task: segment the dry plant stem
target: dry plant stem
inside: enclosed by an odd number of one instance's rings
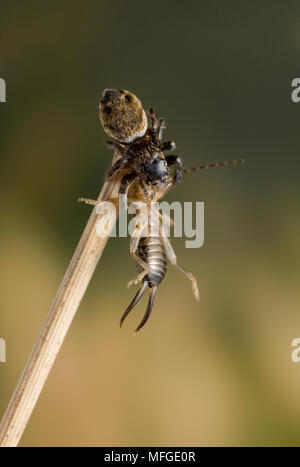
[[[100,238],[96,232],[96,224],[99,219],[95,206],[92,212],[90,218],[81,238],[58,291],[32,352],[0,425],[0,447],[16,447],[23,433],[57,355],[87,287],[109,238]],[[120,178],[111,183],[105,183],[99,196],[99,201],[117,197]]]

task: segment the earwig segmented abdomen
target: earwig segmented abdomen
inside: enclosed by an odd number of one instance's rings
[[[167,257],[163,241],[161,237],[141,237],[138,248],[136,253],[147,265],[149,269],[148,274],[144,277],[144,282],[147,281],[149,287],[157,286],[161,283],[165,276],[167,271],[168,266]],[[137,268],[138,272],[142,272],[143,268],[137,263]]]

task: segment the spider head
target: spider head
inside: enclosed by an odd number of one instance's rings
[[[169,171],[166,162],[164,158],[156,158],[149,164],[144,164],[142,168],[143,177],[146,183],[146,184],[150,185],[155,186],[161,183],[165,183],[168,179],[169,175]]]

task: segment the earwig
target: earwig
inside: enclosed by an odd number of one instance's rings
[[[122,175],[119,190],[119,195],[126,195],[128,200],[134,202],[141,201],[147,205],[160,199],[175,185],[181,180],[182,175],[210,168],[233,165],[243,163],[242,159],[207,164],[196,167],[184,168],[180,157],[173,155],[164,156],[164,152],[175,150],[175,143],[171,141],[162,142],[163,131],[165,127],[165,119],[157,119],[153,109],[149,109],[149,124],[147,121],[146,114],[139,99],[127,90],[106,89],[100,102],[100,119],[106,133],[115,140],[107,143],[109,148],[113,149],[118,157],[106,175],[107,181],[111,180],[118,175]],[[123,314],[120,321],[120,327],[128,315],[141,299],[148,287],[150,289],[148,303],[143,319],[135,330],[135,334],[143,327],[148,320],[152,310],[157,289],[166,276],[169,261],[173,265],[190,279],[195,297],[199,301],[199,293],[196,279],[192,274],[177,263],[177,258],[171,244],[164,231],[163,221],[170,225],[174,222],[165,214],[157,212],[160,223],[160,230],[152,236],[152,220],[149,216],[141,221],[145,226],[138,225],[131,239],[130,252],[136,263],[138,275],[135,279],[130,281],[127,286],[140,283],[137,293]],[[86,198],[79,198],[79,201],[94,205],[99,202]]]

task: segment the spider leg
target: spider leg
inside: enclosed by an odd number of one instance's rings
[[[165,141],[160,144],[160,148],[162,152],[167,151],[172,151],[174,150],[176,146],[174,142],[172,141]]]
[[[121,156],[127,155],[126,154],[127,149],[124,145],[114,141],[107,141],[106,143],[109,149],[111,149],[115,151]]]
[[[128,202],[127,193],[129,188],[132,183],[135,179],[137,175],[133,172],[131,173],[125,174],[121,180],[121,181],[118,194],[119,196],[119,210],[128,208],[127,207],[127,200]]]
[[[165,120],[163,119],[159,119],[158,122],[158,127],[156,133],[157,141],[159,144],[162,140],[163,135],[163,131],[166,127],[165,124]]]
[[[137,175],[133,172],[132,173],[126,174],[123,177],[121,181],[119,190],[119,194],[126,194],[130,185],[135,179]]]
[[[117,174],[121,170],[123,170],[130,167],[130,159],[127,155],[123,155],[115,162],[109,170],[108,170],[106,175],[107,179],[110,179]]]
[[[168,155],[170,156],[166,156],[166,160],[168,167],[174,167],[173,185],[174,185],[180,181],[182,176],[183,171],[183,167],[182,160],[179,156],[173,155]]]
[[[150,108],[148,112],[150,117],[150,124],[149,129],[155,132],[157,128],[157,120],[155,116],[155,112],[153,108]]]

